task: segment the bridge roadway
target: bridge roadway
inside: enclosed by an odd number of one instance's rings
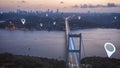
[[[68,53],[69,48],[71,50],[75,50],[75,47],[74,42],[72,37],[68,38],[68,35],[71,34],[69,27],[68,21],[69,17],[66,17],[65,21],[66,35],[66,42],[67,48],[66,46],[67,50],[66,48],[67,54],[67,59],[66,57],[67,61],[66,60],[67,64],[66,62],[67,66],[66,64],[67,68],[80,68],[79,65],[78,55],[75,53]]]

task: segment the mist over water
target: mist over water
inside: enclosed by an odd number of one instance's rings
[[[19,55],[26,55],[35,56],[51,58],[61,59],[65,59],[65,33],[61,31],[62,32],[56,31],[49,31],[51,32],[45,31],[25,31],[17,30],[13,31],[5,30],[0,30],[0,53],[7,52],[8,52]],[[80,30],[72,31],[73,35],[75,32],[75,34],[82,33],[82,38],[85,52],[85,56],[83,56],[83,48],[82,51],[82,57],[92,56],[96,56],[107,57],[107,55],[104,48],[104,44],[107,42],[109,42],[113,43],[116,47],[116,52],[110,57],[115,58],[119,58],[120,60],[120,30],[118,29],[84,29]],[[77,42],[78,44],[78,41],[74,41]]]

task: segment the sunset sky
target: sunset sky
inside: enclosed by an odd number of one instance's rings
[[[120,11],[120,0],[0,0],[0,10],[1,12],[6,11],[13,11],[18,9],[25,10],[30,10],[37,11],[35,10],[40,11],[46,11],[48,9],[56,11],[54,10],[58,9],[61,10],[59,11],[68,12],[89,12],[87,11],[96,12],[115,12],[119,13]]]

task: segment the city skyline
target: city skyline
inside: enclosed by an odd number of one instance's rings
[[[48,0],[50,1],[44,0],[0,0],[0,10],[1,12],[8,11],[14,11],[18,9],[23,10],[30,11],[28,10],[37,11],[46,11],[48,9],[55,11],[57,10],[55,9],[58,9],[62,12],[89,12],[87,11],[96,12],[104,12],[108,13],[112,12],[119,13],[120,11],[120,0],[69,0],[71,1],[67,0]]]

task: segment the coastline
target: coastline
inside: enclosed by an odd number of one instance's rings
[[[3,68],[1,67],[6,68],[6,67],[9,68],[63,68],[67,67],[64,65],[66,64],[65,61],[61,60],[53,59],[44,58],[31,56],[18,55],[14,55],[10,53],[0,53],[0,67]],[[84,68],[88,66],[92,67],[93,68],[118,68],[120,67],[119,63],[120,65],[120,59],[111,58],[103,57],[98,57],[94,56],[92,57],[87,57],[82,59],[81,62],[82,68]]]

